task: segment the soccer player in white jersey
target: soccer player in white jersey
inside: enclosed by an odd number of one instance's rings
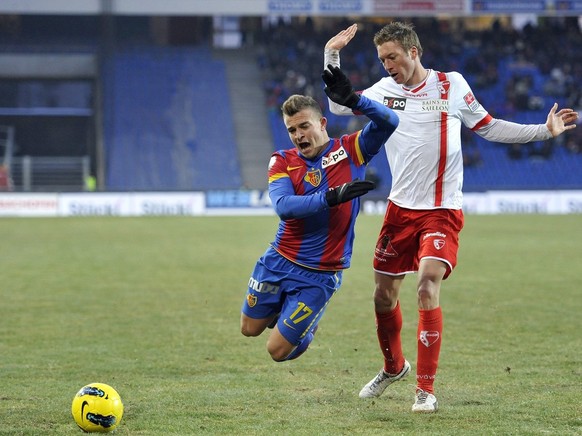
[[[363,398],[379,397],[389,385],[407,375],[412,367],[403,355],[401,343],[402,315],[399,302],[399,291],[406,274],[417,273],[417,286],[419,318],[417,332],[416,392],[412,412],[435,412],[439,406],[434,391],[443,327],[443,318],[439,302],[441,282],[449,276],[457,262],[458,237],[464,223],[462,208],[463,163],[461,145],[461,123],[488,141],[508,143],[523,143],[550,139],[574,127],[579,114],[571,109],[557,110],[557,103],[550,110],[545,124],[524,125],[493,118],[477,100],[465,79],[457,72],[441,72],[426,68],[421,64],[422,46],[411,23],[391,22],[375,34],[374,41],[378,57],[388,75],[362,92],[368,98],[382,102],[397,113],[400,119],[399,126],[386,142],[385,147],[393,180],[383,225],[378,238],[373,263],[375,279],[374,303],[379,344],[384,357],[384,365],[376,377],[363,387],[359,395]],[[357,33],[357,25],[353,24],[330,39],[325,46],[324,65],[340,66],[339,53]],[[352,115],[350,109],[329,101],[330,109],[335,114]]]

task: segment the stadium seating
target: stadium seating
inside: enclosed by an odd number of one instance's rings
[[[237,156],[230,101],[223,63],[214,59],[207,48],[151,48],[128,49],[116,54],[105,67],[105,129],[107,165],[107,187],[111,190],[183,190],[238,189],[242,184]]]

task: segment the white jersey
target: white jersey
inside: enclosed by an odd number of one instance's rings
[[[462,75],[456,72],[445,73],[429,70],[427,78],[420,84],[411,89],[398,84],[391,77],[384,77],[362,93],[369,98],[381,102],[396,112],[400,120],[399,126],[386,143],[385,147],[392,176],[392,185],[389,200],[400,206],[411,209],[435,209],[439,208],[462,209],[463,162],[461,144],[461,123],[489,141],[520,144],[549,139],[553,136],[545,124],[519,124],[491,117],[485,109],[476,99],[470,87]],[[348,108],[337,104],[328,99],[331,112],[340,115],[349,115],[353,112]],[[339,66],[339,52],[325,50],[324,63]]]
[[[434,209],[439,208],[462,209],[463,161],[461,143],[461,123],[471,129],[477,128],[489,122],[492,118],[474,96],[468,84],[458,72],[442,73],[430,70],[427,79],[412,89],[397,84],[392,78],[386,77],[364,91],[363,95],[383,103],[396,112],[400,120],[399,126],[386,143],[386,152],[392,175],[392,184],[389,200],[402,207],[413,209]]]

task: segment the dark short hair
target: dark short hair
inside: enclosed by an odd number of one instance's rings
[[[283,115],[288,116],[292,116],[305,109],[311,109],[321,117],[323,117],[322,109],[318,103],[315,99],[309,96],[301,95],[292,95],[284,102],[281,108]]]
[[[394,21],[388,24],[378,31],[374,36],[373,40],[376,47],[380,46],[387,42],[396,42],[406,51],[410,50],[413,46],[417,48],[418,53],[421,58],[423,50],[418,36],[414,29],[413,24]]]

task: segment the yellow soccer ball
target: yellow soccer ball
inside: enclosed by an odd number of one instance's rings
[[[91,383],[81,388],[74,397],[72,403],[72,414],[75,421],[80,428],[86,432],[109,432],[115,429],[119,424],[122,418],[124,408],[120,396],[116,390],[107,384],[101,383]]]

